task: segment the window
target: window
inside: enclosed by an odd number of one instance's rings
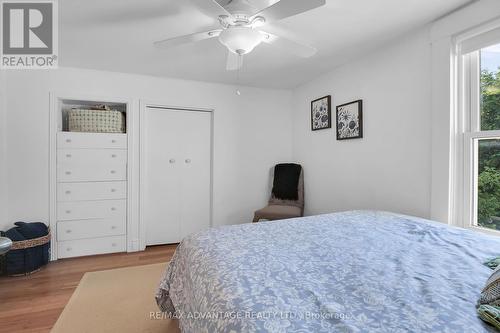
[[[481,96],[480,115],[480,131],[500,130],[500,44],[499,44],[480,50],[480,92]]]
[[[463,84],[462,88],[463,94],[463,130],[464,134],[463,155],[465,159],[464,176],[464,194],[465,198],[464,221],[466,225],[492,231],[500,231],[500,38],[497,44],[486,46],[463,55]]]

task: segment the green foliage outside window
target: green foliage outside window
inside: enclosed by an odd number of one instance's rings
[[[480,140],[479,145],[478,205],[478,224],[483,227],[500,230],[500,139],[492,139],[490,140]],[[481,131],[496,130],[500,130],[500,67],[499,71],[493,72],[485,70],[481,71],[481,93],[482,97],[481,106]]]

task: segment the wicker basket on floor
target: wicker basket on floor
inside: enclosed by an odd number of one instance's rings
[[[7,266],[6,269],[8,275],[13,276],[20,276],[32,274],[40,270],[43,266],[47,264],[50,259],[50,247],[51,233],[49,227],[47,235],[37,238],[20,241],[14,241],[10,250],[6,255]],[[9,265],[15,265],[21,263],[25,269],[21,271],[16,270],[14,273],[9,272]],[[38,262],[34,263],[34,256],[37,256]],[[30,263],[29,258],[33,261]]]

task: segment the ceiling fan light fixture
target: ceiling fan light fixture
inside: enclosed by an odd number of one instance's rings
[[[249,53],[257,46],[262,42],[264,37],[260,32],[249,27],[231,27],[223,31],[222,31],[219,37],[219,41],[225,46],[232,52],[236,54],[243,55]]]
[[[250,23],[250,25],[254,28],[256,28],[264,26],[266,22],[265,18],[261,16],[256,16],[255,19],[254,17]]]

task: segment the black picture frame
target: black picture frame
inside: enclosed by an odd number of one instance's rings
[[[326,96],[322,97],[315,100],[311,101],[311,130],[316,131],[325,129],[329,129],[332,127],[331,114],[331,104],[332,98],[330,94]],[[325,99],[327,104],[326,110],[317,110],[316,106]],[[323,120],[321,119],[327,115],[328,120]]]
[[[363,100],[357,100],[355,101],[336,106],[336,124],[337,140],[342,140],[359,139],[363,138]],[[356,107],[355,111],[351,110],[352,105]],[[346,112],[347,114],[340,115],[341,112]],[[354,118],[350,119],[347,117],[354,116]],[[339,119],[339,117],[345,117],[345,119]],[[349,123],[345,123],[342,121],[348,121]],[[354,113],[357,113],[357,119],[356,116]]]

